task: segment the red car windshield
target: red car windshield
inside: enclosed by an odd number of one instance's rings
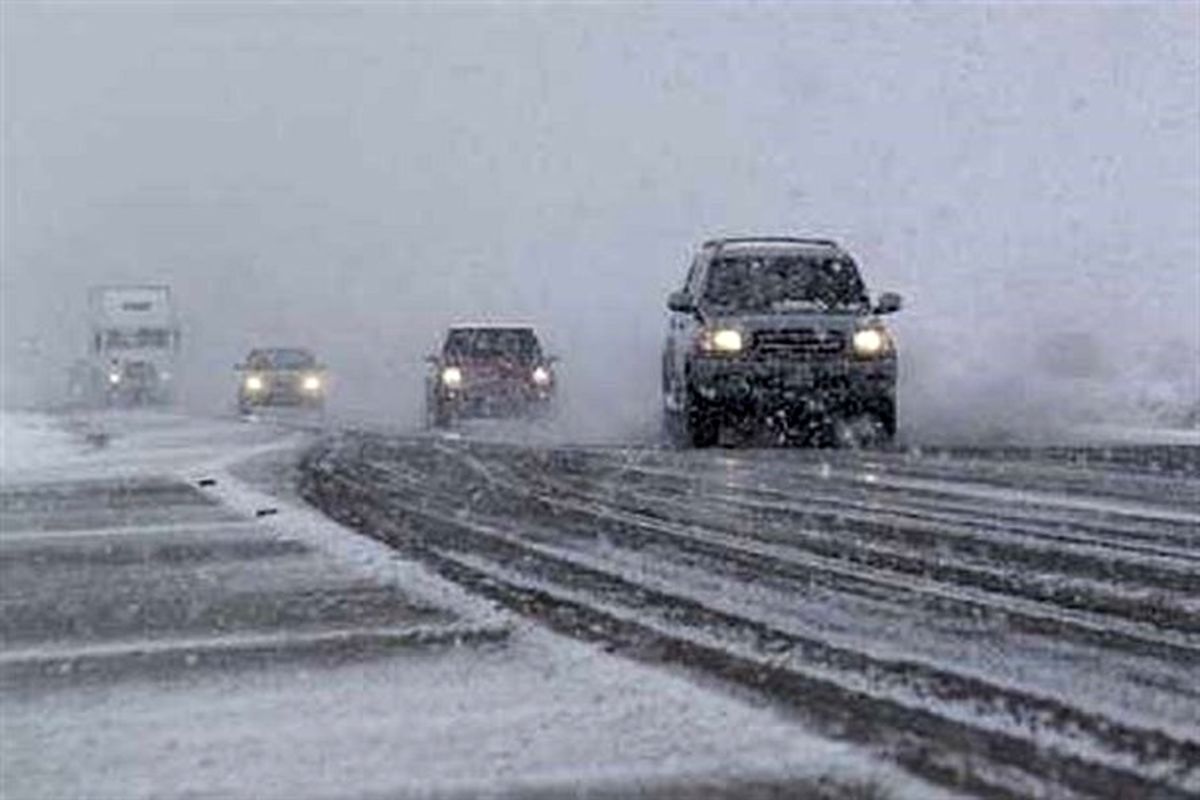
[[[449,361],[472,360],[504,360],[522,363],[535,363],[541,360],[541,349],[533,330],[526,328],[460,328],[449,331],[444,348],[444,357]]]

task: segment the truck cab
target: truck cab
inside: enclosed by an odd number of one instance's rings
[[[86,394],[90,400],[106,405],[133,405],[162,404],[171,400],[181,345],[181,332],[168,287],[149,285],[94,286],[89,292],[89,354],[82,364],[78,365],[72,375],[72,391],[76,394]]]

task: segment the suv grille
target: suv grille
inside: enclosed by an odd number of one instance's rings
[[[822,331],[808,328],[756,332],[753,337],[753,353],[759,357],[829,358],[839,356],[845,349],[845,338],[842,333],[834,331]]]

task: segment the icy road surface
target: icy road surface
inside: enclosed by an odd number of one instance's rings
[[[108,414],[73,419],[4,416],[0,508],[0,794],[2,798],[339,797],[477,796],[702,797],[931,797],[936,791],[856,746],[817,735],[795,715],[738,698],[722,688],[604,652],[604,645],[563,638],[464,591],[375,541],[343,529],[288,495],[289,467],[301,440],[286,428],[151,414]],[[426,459],[442,459],[440,444],[417,444]],[[447,487],[441,478],[427,489],[436,500]]]
[[[1200,797],[1200,448],[1175,446],[996,448],[878,453],[759,450],[676,452],[656,448],[568,447],[484,441],[467,432],[437,437],[352,433],[322,445],[306,460],[304,492],[313,502],[448,577],[555,629],[647,663],[662,664],[741,687],[836,737],[865,745],[931,780],[975,796]]]

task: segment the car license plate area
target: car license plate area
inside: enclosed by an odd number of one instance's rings
[[[794,391],[811,389],[814,384],[813,370],[807,366],[793,366],[782,372],[777,376],[776,383],[781,389]]]

